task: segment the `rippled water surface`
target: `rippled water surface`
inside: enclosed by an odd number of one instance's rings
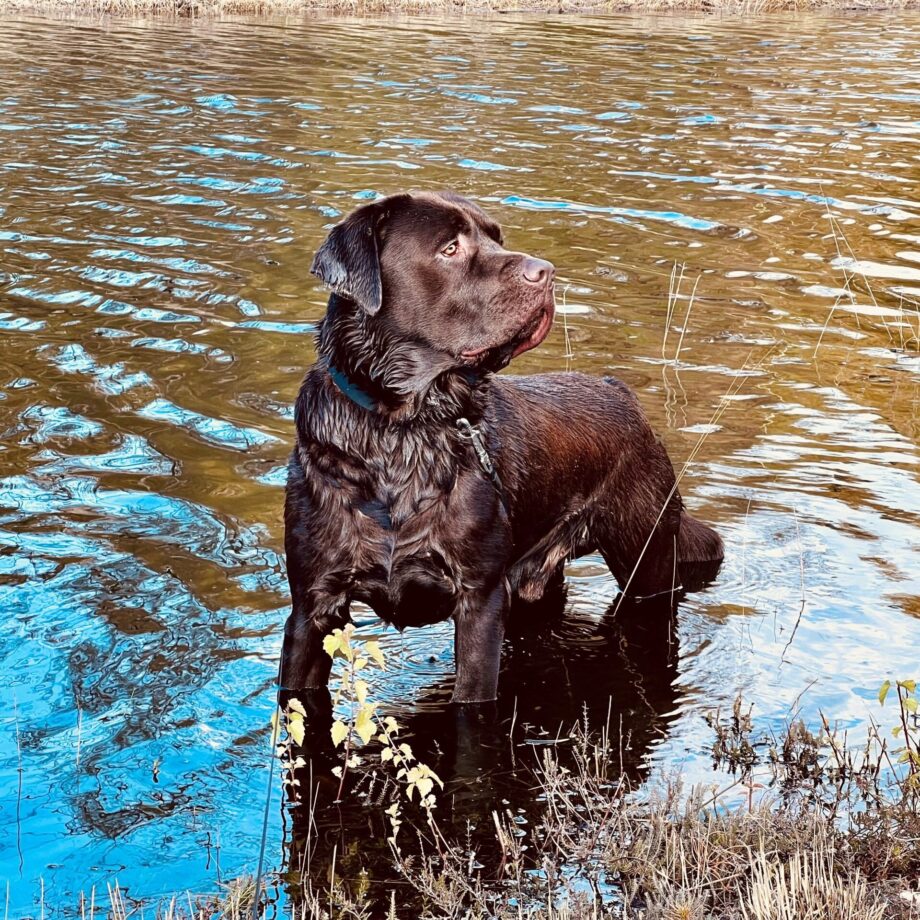
[[[253,869],[261,833],[273,684],[287,604],[281,529],[283,465],[292,440],[291,407],[325,300],[307,268],[330,224],[365,199],[405,188],[453,188],[478,200],[504,223],[511,245],[552,259],[559,269],[561,317],[545,346],[517,361],[519,371],[613,372],[633,385],[678,465],[693,457],[682,487],[691,508],[721,528],[729,554],[717,584],[681,605],[675,644],[640,641],[625,650],[605,612],[617,589],[596,557],[572,565],[567,617],[547,636],[509,642],[500,708],[517,719],[512,747],[522,751],[588,713],[623,725],[630,759],[654,775],[683,763],[693,778],[711,779],[704,711],[744,693],[762,724],[780,724],[793,708],[856,728],[879,715],[874,697],[883,678],[914,676],[920,643],[918,441],[920,251],[920,15],[893,18],[655,21],[566,17],[447,21],[318,20],[212,24],[0,22],[0,671],[0,871],[15,914],[35,910],[43,882],[46,904],[75,906],[79,891],[119,879],[133,897],[213,888],[219,879]],[[452,633],[444,626],[381,636],[392,665],[377,693],[427,751],[459,801],[500,790],[499,761],[449,742]],[[368,823],[359,816],[328,833],[358,859]],[[283,821],[276,788],[269,833],[268,863],[282,865]],[[369,615],[357,615],[367,636],[381,631]]]

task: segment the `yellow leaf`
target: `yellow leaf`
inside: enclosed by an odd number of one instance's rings
[[[375,704],[365,704],[359,709],[355,724],[355,730],[364,744],[368,743],[373,736],[375,729],[375,724],[373,720],[373,714],[376,707]]]
[[[335,720],[331,728],[331,736],[335,747],[342,743],[349,733],[349,728],[347,724],[339,720]]]
[[[389,748],[383,748],[380,753],[380,757],[382,762],[387,762],[393,760],[393,751]]]
[[[882,685],[879,691],[878,697],[880,704],[884,705],[884,703],[891,686],[891,680],[886,680]]]
[[[371,640],[365,643],[365,651],[375,662],[382,670],[386,668],[384,655],[377,641]]]
[[[355,681],[355,694],[359,704],[364,704],[366,700],[368,688],[366,681],[359,679]]]
[[[295,712],[288,716],[287,726],[288,732],[296,745],[302,745],[304,740],[305,730],[303,716]]]
[[[288,701],[288,709],[294,712],[298,713],[302,716],[306,716],[306,712],[305,709],[299,700],[293,698]]]
[[[341,650],[342,630],[336,629],[330,634],[324,637],[323,642],[323,650],[333,659],[337,651]]]
[[[421,797],[423,798],[427,797],[432,790],[433,786],[433,781],[427,777],[422,777],[417,781],[416,786]]]
[[[353,660],[355,653],[351,645],[351,638],[354,632],[355,628],[353,624],[347,624],[344,631],[341,631],[340,648],[342,652],[349,662]]]

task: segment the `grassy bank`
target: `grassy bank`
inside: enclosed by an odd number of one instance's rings
[[[324,13],[361,15],[396,14],[461,15],[475,13],[507,14],[528,12],[554,14],[578,13],[665,14],[678,13],[728,15],[754,15],[766,13],[818,11],[848,13],[871,10],[920,9],[920,0],[0,0],[0,11],[50,13],[61,15],[110,15],[216,18],[241,15],[267,16]]]
[[[430,811],[404,812],[406,826],[392,845],[392,881],[372,882],[365,873],[345,872],[336,861],[310,878],[286,875],[287,915],[297,920],[402,920],[601,920],[918,920],[920,916],[920,754],[913,682],[897,685],[900,724],[893,747],[874,728],[858,743],[825,722],[814,733],[801,722],[792,722],[781,736],[756,734],[749,713],[738,702],[729,714],[712,713],[713,759],[733,777],[721,788],[684,789],[676,776],[650,795],[640,795],[614,766],[618,758],[616,741],[575,728],[559,746],[547,746],[534,772],[534,802],[526,821],[497,803],[491,815],[495,838],[491,859],[465,839],[445,835]],[[214,898],[179,898],[148,912],[166,920],[209,920],[216,916],[245,920],[252,915],[254,883],[245,877]],[[108,916],[121,920],[130,915],[116,891],[109,890]],[[386,801],[364,806],[383,810]]]

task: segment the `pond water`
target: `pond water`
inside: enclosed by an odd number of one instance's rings
[[[759,725],[778,728],[794,711],[813,721],[820,712],[857,732],[872,718],[893,720],[875,699],[883,679],[916,675],[920,630],[920,420],[920,14],[750,20],[499,17],[450,21],[317,19],[187,24],[10,19],[0,22],[0,602],[0,874],[13,916],[64,907],[117,879],[132,898],[210,889],[257,862],[269,761],[269,720],[287,596],[282,553],[282,471],[292,440],[291,408],[325,303],[308,265],[328,226],[365,199],[405,188],[452,188],[477,200],[503,222],[510,245],[553,260],[559,275],[560,318],[545,345],[515,362],[519,373],[567,369],[618,375],[634,387],[678,467],[692,458],[681,487],[690,508],[722,531],[728,554],[717,583],[681,604],[673,638],[649,632],[626,644],[606,613],[617,588],[597,557],[572,564],[566,616],[545,634],[508,641],[497,730],[461,743],[449,709],[453,638],[447,625],[397,634],[358,611],[363,636],[379,636],[391,666],[373,691],[447,781],[457,814],[490,813],[492,796],[508,796],[507,756],[524,758],[583,716],[621,727],[629,764],[651,780],[681,767],[691,780],[714,781],[704,712],[744,694]],[[368,819],[354,808],[323,833],[360,866]],[[276,781],[269,822],[268,868],[282,868],[286,825]]]

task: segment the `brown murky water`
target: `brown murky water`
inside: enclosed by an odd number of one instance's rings
[[[794,707],[857,727],[878,714],[875,694],[883,678],[915,676],[920,630],[919,393],[920,375],[920,14],[848,19],[792,18],[739,21],[497,17],[491,20],[316,20],[207,24],[0,21],[0,578],[3,729],[0,738],[0,880],[9,881],[11,911],[27,914],[44,884],[47,904],[76,905],[76,892],[117,878],[136,896],[203,888],[254,865],[258,851],[272,689],[287,601],[281,554],[282,469],[292,436],[290,409],[325,301],[307,268],[325,229],[362,200],[402,188],[452,188],[477,199],[504,223],[511,245],[553,259],[560,275],[561,317],[545,346],[517,361],[516,371],[614,372],[634,386],[678,465],[692,458],[682,489],[695,513],[720,525],[729,553],[718,583],[681,605],[676,646],[650,638],[625,649],[604,613],[616,588],[597,558],[572,565],[567,617],[546,638],[509,641],[500,712],[518,711],[514,744],[523,749],[588,714],[625,726],[630,762],[653,777],[682,763],[692,779],[710,779],[704,711],[744,693],[761,725],[778,726]],[[381,636],[393,666],[375,692],[434,760],[465,812],[509,793],[486,737],[475,751],[450,738],[451,631],[445,626]],[[360,865],[367,820],[356,814],[328,833]],[[280,808],[272,807],[269,863],[283,861]],[[366,635],[380,627],[359,611]]]

